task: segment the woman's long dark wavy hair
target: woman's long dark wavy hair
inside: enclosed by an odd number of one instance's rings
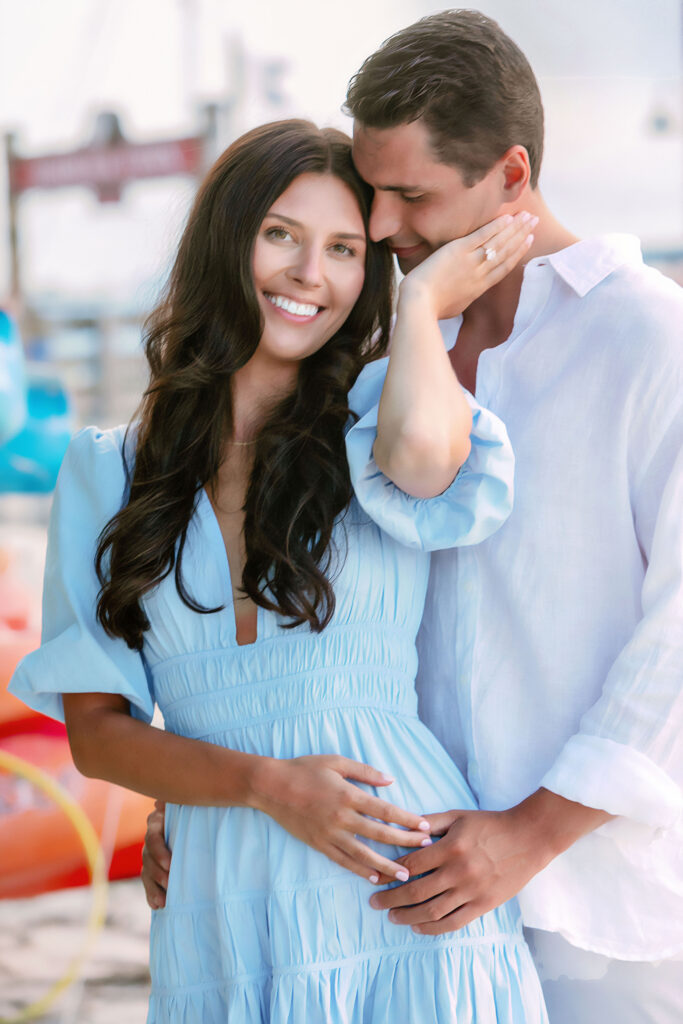
[[[187,532],[201,489],[214,483],[232,430],[231,376],[254,355],[264,326],[252,278],[252,254],[257,233],[268,210],[295,179],[303,173],[331,174],[352,190],[367,229],[372,192],[354,171],[348,137],[335,129],[322,129],[299,119],[264,125],[242,136],[219,157],[198,192],[163,299],[146,323],[145,344],[151,379],[134,422],[137,430],[134,467],[128,474],[128,501],[100,534],[95,565],[101,587],[96,615],[107,632],[140,651],[149,622],[140,599],[173,571],[180,599],[195,612],[216,612],[197,603],[185,588],[181,568]],[[308,622],[313,630],[321,631],[333,615],[335,602],[330,573],[333,524],[352,498],[343,438],[350,414],[347,395],[364,364],[385,352],[390,324],[392,267],[387,247],[368,241],[363,291],[345,323],[319,351],[302,361],[295,389],[274,408],[260,429],[244,506],[245,563],[242,590],[258,605],[284,615],[291,626]]]

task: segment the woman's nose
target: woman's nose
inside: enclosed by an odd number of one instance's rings
[[[305,246],[299,251],[298,258],[292,267],[290,273],[295,280],[307,287],[317,287],[323,283],[323,251],[315,246]]]

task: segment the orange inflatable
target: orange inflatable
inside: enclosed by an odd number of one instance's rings
[[[34,712],[6,691],[17,661],[39,645],[39,590],[25,585],[21,576],[18,550],[0,543],[0,748],[42,769],[71,794],[85,812],[99,835],[111,878],[130,877],[140,872],[142,844],[152,800],[108,783],[83,777],[74,765],[63,725]],[[20,898],[59,888],[86,884],[89,878],[85,852],[78,836],[66,815],[27,780],[0,771],[0,898]]]
[[[20,629],[10,628],[0,620],[0,737],[21,730],[30,730],[37,727],[40,722],[47,722],[44,718],[33,711],[6,690],[15,667],[22,657],[39,646],[40,636],[37,629],[26,626]]]
[[[71,824],[59,809],[24,780],[2,773],[0,777],[0,898],[17,898],[65,887],[87,884],[88,870],[82,846]],[[130,877],[139,873],[141,865],[141,847],[146,826],[146,818],[154,803],[150,799],[100,780],[86,778],[79,773],[73,764],[64,728],[49,722],[49,732],[20,733],[0,739],[0,748],[39,767],[53,778],[76,799],[91,821],[102,843],[106,860],[110,862],[109,875],[110,879]]]
[[[15,548],[0,538],[0,736],[26,728],[31,730],[41,717],[7,692],[7,686],[16,665],[23,656],[38,647],[40,642],[40,590],[38,580],[34,580],[33,589],[28,585],[20,570],[26,564],[34,563],[33,572],[37,573],[38,553],[41,547],[40,540],[35,538],[33,546],[25,538],[22,546]]]

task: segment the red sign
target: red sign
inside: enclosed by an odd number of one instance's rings
[[[119,143],[109,146],[93,146],[61,154],[50,154],[32,158],[11,158],[10,163],[10,187],[14,195],[35,188],[59,188],[79,185],[95,188],[103,200],[118,199],[121,185],[136,179],[175,175],[195,175],[201,170],[203,141],[199,138],[185,138],[142,144]]]

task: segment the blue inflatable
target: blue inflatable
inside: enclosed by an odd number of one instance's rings
[[[27,416],[26,383],[22,344],[16,325],[6,312],[0,309],[0,445],[18,433],[24,425]]]
[[[0,311],[0,493],[48,493],[54,489],[60,465],[73,430],[71,410],[67,395],[60,381],[54,377],[26,375],[20,338],[15,324],[5,312]]]
[[[60,381],[55,378],[30,378],[27,390],[27,419],[23,429],[4,445],[0,447],[0,492],[49,493],[54,489],[59,469],[73,430],[72,418],[68,398]]]

